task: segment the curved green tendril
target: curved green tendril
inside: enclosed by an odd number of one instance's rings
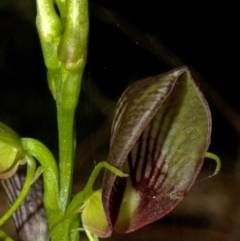
[[[206,152],[205,154],[205,158],[209,158],[215,161],[216,163],[216,168],[214,172],[211,176],[211,177],[217,175],[219,172],[221,168],[221,162],[220,158],[216,155],[210,152]]]

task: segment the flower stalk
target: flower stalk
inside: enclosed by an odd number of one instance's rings
[[[36,22],[44,57],[45,64],[47,68],[47,72],[48,84],[53,96],[56,101],[59,139],[59,204],[60,214],[59,219],[64,216],[70,199],[73,171],[73,164],[75,151],[74,128],[73,129],[75,109],[78,102],[82,78],[87,56],[88,26],[88,0],[37,0],[37,17]],[[57,240],[63,240],[63,236],[68,240],[65,234]],[[52,238],[54,239],[54,233]]]

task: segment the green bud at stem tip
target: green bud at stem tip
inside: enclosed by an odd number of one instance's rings
[[[59,60],[62,62],[66,70],[76,70],[83,67],[85,65],[87,53],[88,29],[89,29],[88,12],[88,4],[87,0],[73,0],[67,2],[67,13],[66,26],[63,35],[59,44],[58,53]]]

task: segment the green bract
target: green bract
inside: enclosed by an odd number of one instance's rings
[[[86,229],[95,234],[96,236],[101,237],[107,232],[108,228],[108,224],[105,212],[104,211],[101,199],[102,199],[102,190],[98,190],[93,193],[87,200],[85,204],[86,205],[82,213],[82,221],[85,229]]]
[[[11,177],[16,171],[19,164],[22,164],[26,162],[24,160],[25,154],[23,150],[20,137],[10,128],[0,122],[0,179],[3,179]]]

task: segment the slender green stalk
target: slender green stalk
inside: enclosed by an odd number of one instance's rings
[[[46,210],[48,220],[50,227],[54,223],[60,218],[59,205],[59,186],[58,181],[59,179],[58,168],[54,157],[47,147],[37,140],[30,138],[21,138],[23,147],[27,154],[34,157],[38,160],[41,165],[43,169],[44,193],[44,206]]]
[[[15,241],[11,238],[1,230],[0,231],[0,240],[7,241]]]
[[[84,192],[88,193],[93,190],[92,189],[97,177],[102,169],[104,168],[108,170],[112,173],[116,175],[116,176],[123,177],[128,177],[128,174],[123,173],[121,170],[112,165],[106,161],[101,161],[103,162],[98,163],[95,167],[89,178],[87,183],[84,189]]]
[[[32,157],[28,156],[26,156],[27,162],[27,173],[25,181],[21,192],[18,197],[8,210],[0,220],[0,227],[9,219],[21,204],[22,202],[25,198],[28,193],[31,186],[32,182],[33,181],[36,169],[36,165],[35,161]]]
[[[75,134],[73,129],[74,123],[74,115],[80,93],[82,77],[87,57],[88,35],[88,0],[54,0],[59,12],[58,14],[55,10],[54,1],[50,0],[37,0],[37,27],[42,47],[45,63],[48,70],[48,84],[53,96],[56,101],[59,139],[59,175],[58,179],[59,185],[59,196],[57,208],[59,208],[61,219],[65,214],[69,203],[72,185],[73,171],[73,166],[75,150],[74,136]],[[71,235],[69,234],[71,230],[67,230],[69,227],[62,225],[65,234],[61,237],[56,230],[51,239],[56,241],[58,236],[59,240],[73,240]],[[51,207],[48,211],[49,206],[45,205],[46,212],[51,214]],[[52,226],[52,218],[48,215],[50,226]]]
[[[61,108],[58,108],[58,119],[59,141],[59,155],[60,161],[59,159],[60,181],[60,206],[62,211],[65,212],[67,204],[68,204],[71,192],[72,179],[73,171],[74,149],[73,136],[73,127],[74,115],[74,111]]]
[[[44,192],[44,206],[46,213],[49,226],[50,227],[60,219],[63,215],[62,211],[59,204],[60,195],[59,190],[59,176],[57,164],[54,157],[47,147],[37,140],[30,138],[21,138],[23,147],[27,154],[32,156],[36,158],[39,162],[44,171],[43,170]],[[52,241],[68,241],[69,239],[67,238],[69,231],[62,226],[64,225],[60,225],[56,229],[52,236]]]

